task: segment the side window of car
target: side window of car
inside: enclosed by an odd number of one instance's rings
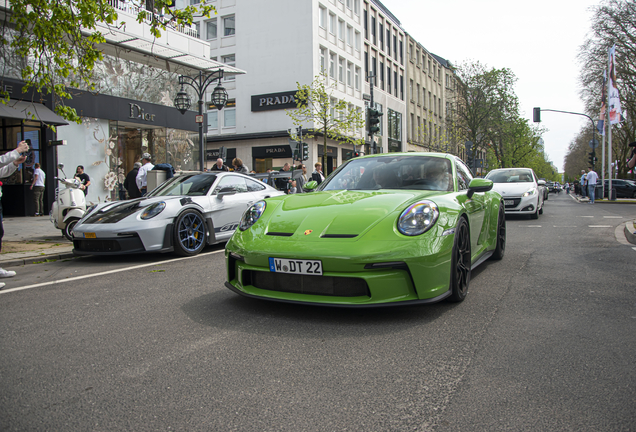
[[[247,186],[247,190],[251,192],[254,192],[263,190],[267,187],[261,182],[249,179],[246,179]]]
[[[458,186],[458,190],[467,190],[470,182],[472,180],[472,176],[469,169],[460,161],[456,159],[457,180]]]
[[[237,193],[247,192],[247,187],[245,178],[233,175],[227,175],[222,177],[218,184],[217,184],[215,188],[214,193],[216,193],[223,188],[230,187],[234,187],[237,191]]]

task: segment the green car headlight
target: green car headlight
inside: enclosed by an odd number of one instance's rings
[[[522,197],[526,197],[531,196],[535,194],[536,194],[537,190],[534,188],[531,189],[525,192],[522,196]]]
[[[413,204],[403,211],[398,220],[397,227],[400,233],[409,236],[414,236],[421,235],[433,226],[437,220],[439,215],[439,210],[436,203],[426,200]]]
[[[157,202],[152,204],[145,208],[143,212],[141,213],[140,218],[143,220],[151,219],[159,214],[164,210],[166,206],[166,202],[160,201],[162,202]]]
[[[242,232],[246,230],[256,223],[264,211],[266,207],[266,201],[258,201],[246,210],[241,219],[239,224],[239,228]]]

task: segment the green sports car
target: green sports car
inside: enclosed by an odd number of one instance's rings
[[[492,191],[493,181],[472,177],[470,170],[454,155],[430,153],[391,153],[357,158],[347,161],[319,185],[310,181],[303,188],[312,192],[274,197],[254,203],[244,214],[237,229],[226,246],[227,288],[244,296],[276,301],[334,306],[363,307],[437,302],[443,299],[462,301],[467,295],[472,269],[487,259],[503,259],[506,239],[505,211],[501,194]]]

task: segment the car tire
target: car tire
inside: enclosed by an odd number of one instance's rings
[[[460,302],[464,300],[467,294],[470,281],[471,271],[471,245],[468,224],[465,218],[461,217],[456,228],[452,252],[451,267],[450,288],[451,294],[448,300],[452,302]]]
[[[206,225],[203,216],[197,210],[186,210],[177,217],[174,227],[174,253],[180,256],[192,256],[196,255],[202,251],[206,244]]]
[[[61,230],[64,237],[70,241],[73,241],[73,233],[72,235],[73,230],[77,223],[80,219],[78,218],[70,218],[66,223],[65,227]]]
[[[496,247],[491,257],[492,260],[500,260],[504,257],[506,242],[506,225],[504,205],[502,201],[500,206],[497,225],[496,236]]]
[[[539,210],[539,214],[542,215],[543,213],[543,205]]]
[[[530,219],[536,219],[534,220],[538,219],[539,215],[539,209],[537,208],[534,213],[530,215]]]

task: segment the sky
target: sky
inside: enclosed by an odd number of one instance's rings
[[[601,0],[535,0],[530,3],[510,0],[438,0],[434,1],[416,0],[380,0],[401,23],[403,29],[410,34],[430,52],[448,60],[455,65],[468,61],[478,61],[490,68],[510,68],[518,79],[515,91],[519,99],[521,116],[532,121],[532,107],[582,113],[585,106],[579,95],[581,87],[579,83],[580,65],[576,58],[591,28],[592,6],[598,5]],[[592,125],[587,117],[559,113],[541,112],[541,125],[549,131],[543,135],[545,152],[554,165],[562,172],[567,149],[582,127]]]

